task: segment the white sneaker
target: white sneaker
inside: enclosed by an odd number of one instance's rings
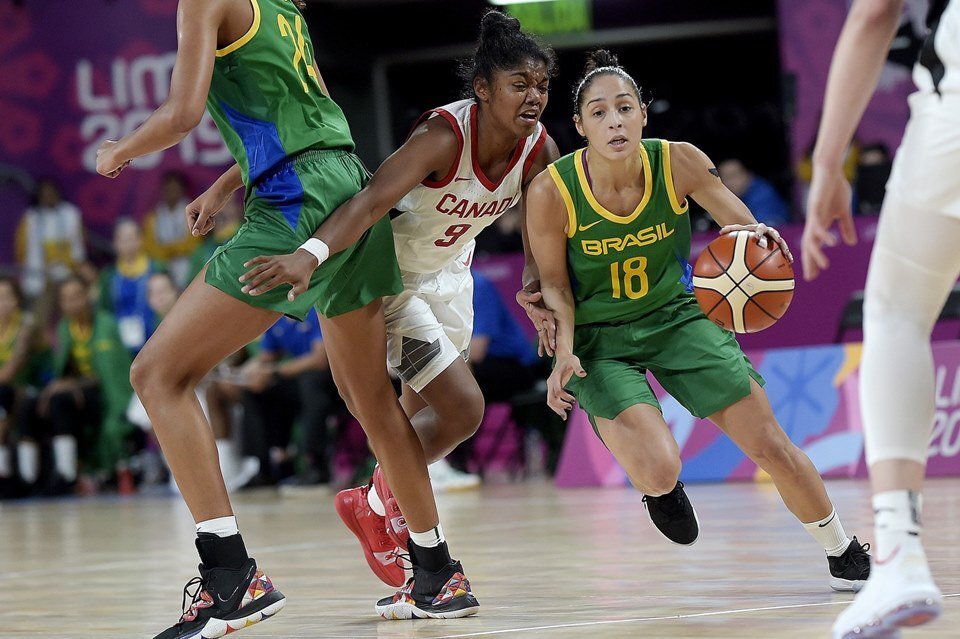
[[[900,637],[899,628],[922,625],[937,618],[942,613],[942,594],[934,584],[923,548],[918,538],[906,536],[883,558],[879,553],[875,556],[870,577],[852,604],[839,615],[833,627],[833,639],[850,639],[873,638],[895,639]]]
[[[228,477],[225,476],[225,484],[228,492],[232,493],[244,487],[255,477],[259,474],[261,466],[259,459],[257,457],[250,456],[240,459],[236,472]]]
[[[465,473],[454,468],[444,459],[442,459],[429,465],[428,470],[432,486],[435,492],[457,491],[473,489],[479,487],[481,480],[479,476],[475,474]]]

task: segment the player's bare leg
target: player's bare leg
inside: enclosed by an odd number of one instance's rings
[[[749,458],[771,477],[788,509],[803,523],[804,527],[824,549],[827,554],[831,575],[830,586],[836,590],[860,590],[869,574],[870,568],[869,556],[856,538],[848,538],[828,496],[821,477],[808,457],[790,441],[776,420],[766,394],[757,382],[751,378],[751,394],[710,417]]]
[[[255,339],[275,321],[280,314],[252,307],[203,282],[205,269],[193,281],[136,358],[131,370],[131,381],[145,408],[182,495],[198,526],[197,546],[202,564],[191,606],[176,624],[157,637],[162,639],[185,637],[204,632],[206,636],[217,637],[270,617],[284,607],[285,599],[248,555],[234,517],[221,472],[213,433],[200,407],[195,388],[202,378],[224,358]]]
[[[695,510],[685,494],[683,485],[678,479],[681,468],[679,448],[658,408],[642,402],[625,409],[613,420],[594,418],[599,435],[627,473],[632,484],[644,494],[644,503],[654,525],[671,542],[683,545],[693,545],[699,536],[699,523]]]
[[[320,317],[333,377],[348,407],[364,428],[387,481],[396,489],[394,495],[405,516],[410,535],[409,549],[415,578],[393,597],[377,602],[377,612],[387,618],[434,617],[458,617],[477,613],[479,606],[464,578],[461,565],[451,559],[444,538],[430,484],[423,447],[396,397],[386,371],[386,334],[381,301],[377,300],[363,308],[332,318]],[[362,487],[356,494],[346,491],[338,496],[337,509],[343,519],[348,510],[359,526],[383,525],[383,516],[373,517],[366,499],[368,487]],[[393,577],[384,567],[379,572],[369,555],[374,554],[374,562],[381,563],[376,555],[382,551],[364,547],[368,562],[381,579]],[[452,584],[458,594],[435,605],[429,603]],[[353,530],[362,544],[369,535]]]

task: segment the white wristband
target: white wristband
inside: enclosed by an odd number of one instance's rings
[[[318,238],[311,237],[298,248],[306,251],[315,256],[318,262],[317,267],[323,264],[325,260],[329,257],[329,248],[327,244]]]

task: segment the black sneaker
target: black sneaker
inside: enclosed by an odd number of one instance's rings
[[[867,551],[871,548],[869,543],[861,545],[855,535],[845,552],[841,556],[827,558],[831,575],[830,586],[834,591],[846,591],[859,592],[866,582],[870,574],[871,564],[871,558]]]
[[[259,568],[251,557],[238,569],[220,568],[206,569],[203,564],[199,565],[200,576],[190,580],[184,588],[182,604],[184,611],[177,623],[155,637],[155,639],[214,639],[253,625],[274,615],[285,606],[285,597]],[[191,598],[190,606],[186,606],[187,597]]]
[[[404,587],[393,596],[384,598],[378,601],[375,608],[377,613],[386,620],[423,619],[447,619],[464,617],[476,614],[479,610],[479,603],[473,594],[469,581],[464,577],[462,565],[459,561],[452,561],[435,573],[428,571],[417,564],[412,542],[408,547],[410,551],[413,574]]]
[[[655,527],[671,542],[681,545],[692,545],[697,541],[699,534],[699,522],[696,511],[683,490],[684,484],[678,480],[676,487],[669,493],[657,497],[645,495],[642,500]]]

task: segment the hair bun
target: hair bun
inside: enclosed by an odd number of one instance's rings
[[[484,40],[495,39],[506,33],[521,33],[521,25],[519,20],[495,9],[491,9],[482,17],[480,27],[480,37],[481,44]]]
[[[607,67],[619,68],[619,64],[617,56],[605,49],[598,49],[588,53],[584,72],[588,74],[598,68]]]

